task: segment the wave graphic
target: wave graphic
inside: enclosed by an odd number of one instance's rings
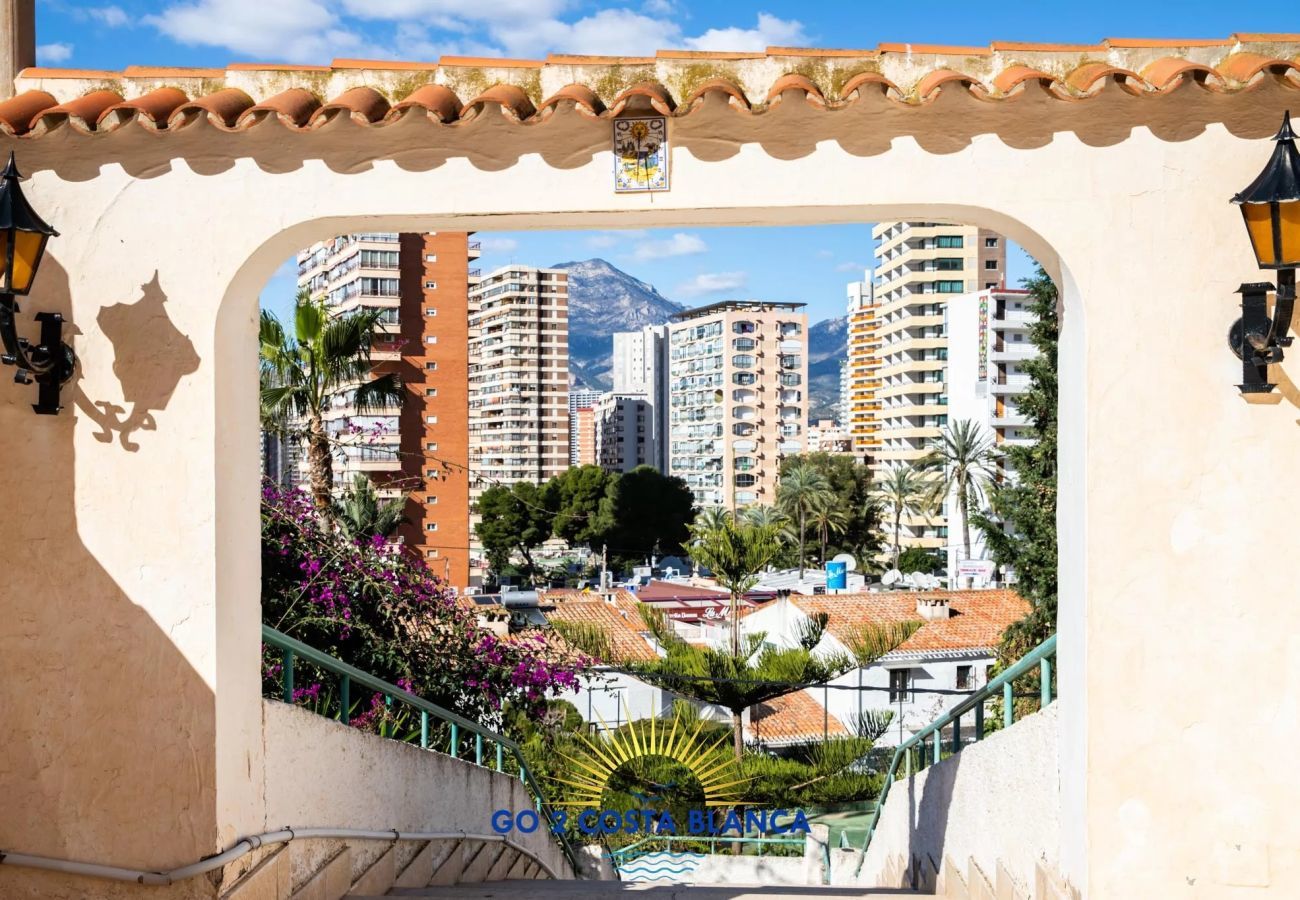
[[[704,857],[700,854],[683,852],[672,853],[664,851],[645,855],[617,867],[620,877],[628,881],[675,881],[684,880],[696,870]]]

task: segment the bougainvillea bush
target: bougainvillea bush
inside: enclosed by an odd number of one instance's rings
[[[489,725],[499,723],[504,705],[542,710],[546,700],[575,687],[591,660],[555,646],[539,635],[501,638],[479,626],[475,609],[460,603],[423,562],[381,537],[354,540],[321,523],[306,492],[283,490],[268,482],[262,493],[262,621],[300,641],[470,719]],[[337,688],[333,680],[301,663],[295,667],[295,701],[327,708]],[[381,696],[352,696],[352,720],[359,727],[375,727],[386,715]],[[280,660],[273,648],[266,648],[264,667],[266,694],[280,697]]]

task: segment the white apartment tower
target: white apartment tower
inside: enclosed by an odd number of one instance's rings
[[[652,406],[644,395],[632,394],[606,393],[596,404],[594,413],[595,451],[596,462],[608,472],[619,473],[630,471],[641,465],[653,465],[651,458]]]
[[[665,473],[668,468],[667,437],[668,431],[668,325],[652,325],[635,332],[621,332],[613,334],[612,377],[612,392],[617,395],[637,395],[642,397],[647,405],[646,463]]]
[[[682,478],[693,492],[697,506],[719,506],[734,510],[753,504],[774,504],[781,458],[804,451],[807,408],[807,315],[800,311],[806,304],[757,301],[727,301],[677,314],[669,326],[669,474]]]
[[[567,274],[560,270],[511,265],[493,271],[471,286],[469,294],[469,403],[471,504],[487,486],[525,481],[539,484],[567,469],[569,456],[568,396]]]

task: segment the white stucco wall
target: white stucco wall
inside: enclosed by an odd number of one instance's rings
[[[1022,896],[1032,896],[1036,866],[1041,860],[1050,872],[1059,869],[1061,832],[1060,775],[1057,747],[1061,702],[967,747],[960,753],[892,785],[858,880],[863,885],[884,885],[891,861],[901,857],[904,870],[913,856],[922,860],[929,871],[938,871],[946,857],[964,874],[971,858],[992,879],[1001,864],[1018,885]]]
[[[491,814],[499,808],[517,812],[533,808],[533,797],[516,777],[401,742],[385,740],[299,708],[265,700],[265,831],[291,826],[493,834]],[[509,837],[532,852],[562,878],[573,872],[556,843],[541,828],[531,834],[510,833]],[[327,859],[338,842],[308,841],[290,843],[297,883]],[[368,852],[372,861],[387,847],[375,842],[359,842],[353,853],[360,874]],[[496,751],[484,748],[490,759]]]
[[[0,476],[7,624],[0,636],[0,793],[25,814],[0,821],[0,847],[159,868],[216,851],[263,821],[258,664],[256,298],[268,278],[298,247],[346,230],[452,230],[832,224],[908,219],[960,221],[999,231],[1041,260],[1062,289],[1059,681],[1070,703],[1061,716],[1063,865],[1095,897],[1167,895],[1192,881],[1221,895],[1300,894],[1300,821],[1278,797],[1276,769],[1242,764],[1241,734],[1282,747],[1300,745],[1300,610],[1291,568],[1259,565],[1261,543],[1300,532],[1300,481],[1289,477],[1298,447],[1295,352],[1271,373],[1281,390],[1248,403],[1234,390],[1241,371],[1223,338],[1237,311],[1236,285],[1261,278],[1230,196],[1258,174],[1283,110],[1296,104],[1296,92],[1265,73],[1251,90],[1226,96],[1188,84],[1157,100],[1107,83],[1087,102],[1061,103],[1034,86],[1000,104],[949,91],[907,110],[877,98],[831,113],[796,100],[747,118],[714,99],[672,125],[672,191],[647,196],[611,191],[608,122],[562,107],[542,124],[518,125],[492,114],[449,128],[418,117],[367,131],[343,115],[308,133],[287,133],[274,116],[237,135],[203,124],[169,135],[133,127],[85,137],[63,127],[33,142],[11,139],[34,207],[59,229],[24,311],[63,311],[82,364],[59,418],[32,417],[32,391],[7,384],[0,397],[5,463]],[[1189,661],[1211,660],[1232,678],[1188,677]],[[0,868],[0,893],[15,893],[25,876]],[[165,833],[142,825],[181,822]]]

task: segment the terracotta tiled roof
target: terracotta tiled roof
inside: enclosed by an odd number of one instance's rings
[[[844,644],[850,641],[854,632],[864,624],[918,621],[917,598],[950,598],[950,618],[926,622],[896,652],[967,650],[991,650],[997,647],[1001,634],[1006,627],[1022,618],[1029,610],[1029,604],[1013,590],[991,590],[912,592],[888,592],[808,596],[792,595],[789,600],[808,615],[827,612],[829,632]]]
[[[681,583],[653,580],[637,591],[637,597],[644,602],[658,601],[674,599],[729,599],[729,593],[720,589],[712,589]]]
[[[539,598],[542,606],[555,606],[543,612],[549,620],[588,624],[600,627],[609,636],[613,650],[622,658],[637,660],[654,660],[658,655],[641,633],[645,629],[638,612],[636,600],[627,592],[621,590],[614,592],[612,601],[607,601],[598,593],[563,590],[550,590],[542,593]]]
[[[28,68],[17,78],[18,96],[0,103],[0,134],[37,137],[64,126],[81,133],[106,133],[134,123],[150,131],[171,132],[204,120],[222,131],[242,131],[270,118],[293,130],[312,130],[343,116],[362,126],[385,127],[414,115],[449,126],[498,113],[514,123],[543,122],[564,106],[586,117],[611,117],[631,108],[687,117],[704,105],[717,104],[753,116],[792,100],[832,112],[870,99],[904,108],[927,105],[948,92],[966,93],[984,101],[1005,101],[1035,89],[1063,102],[1085,100],[1114,90],[1141,96],[1160,96],[1185,87],[1224,94],[1250,90],[1267,78],[1300,90],[1300,34],[1241,34],[1210,40],[1108,39],[1095,44],[1038,44],[995,42],[985,48],[885,43],[873,49],[813,49],[770,47],[763,53],[718,53],[664,50],[651,57],[551,55],[540,61],[446,56],[436,63],[336,60],[329,66],[233,64],[223,69],[129,67],[123,71]]]
[[[843,736],[849,733],[837,716],[826,714],[823,706],[804,691],[798,691],[758,704],[750,709],[750,716],[744,730],[748,739],[776,743],[820,739],[824,732],[830,736]]]

